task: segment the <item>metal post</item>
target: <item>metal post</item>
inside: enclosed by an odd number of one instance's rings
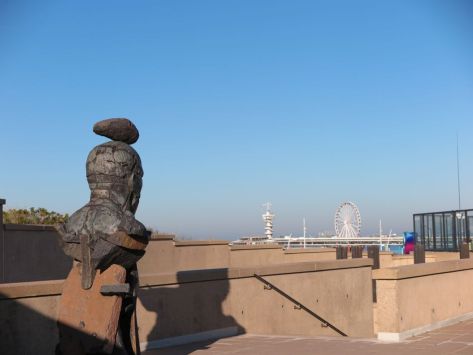
[[[336,249],[336,258],[339,259],[347,259],[348,254],[347,251],[347,247],[343,246],[337,246]]]
[[[436,236],[435,219],[435,214],[432,214],[432,222],[431,220],[432,226],[432,235],[433,245],[433,249],[435,250],[437,249],[436,244]]]
[[[3,213],[3,206],[6,202],[6,200],[4,199],[0,199],[0,283],[4,283],[5,281],[5,250],[4,252],[5,246],[4,234]]]
[[[452,235],[453,249],[456,251],[458,251],[458,247],[457,232],[457,221],[456,214],[455,212],[451,212],[452,218]]]
[[[379,246],[375,245],[369,245],[367,248],[368,254],[368,258],[370,258],[373,260],[373,264],[372,269],[379,269],[380,267]],[[376,280],[372,279],[372,294],[373,302],[377,303],[377,295]]]
[[[379,248],[379,246],[375,245],[369,245],[368,248],[368,258],[374,259],[373,260],[373,269],[379,269],[380,267]]]
[[[460,246],[460,259],[466,259],[470,258],[469,245],[468,243],[461,243]]]
[[[363,246],[352,246],[351,253],[352,254],[352,258],[362,258]]]
[[[0,226],[2,226],[2,231],[3,229],[3,206],[6,202],[6,200],[4,199],[0,199]]]
[[[423,213],[421,216],[421,228],[420,235],[421,243],[424,245],[426,245],[425,236],[425,217]],[[417,241],[416,242],[417,244]]]
[[[442,213],[442,250],[443,250],[447,249],[448,245],[448,240],[447,242],[448,237],[447,232],[447,225],[445,222],[445,213]]]
[[[470,222],[468,218],[468,211],[465,210],[465,231],[466,241],[469,245],[471,241],[470,236]]]
[[[425,262],[425,250],[423,245],[417,244],[415,245],[414,254],[414,264],[426,263]]]

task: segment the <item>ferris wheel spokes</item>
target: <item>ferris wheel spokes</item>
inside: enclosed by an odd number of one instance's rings
[[[335,230],[338,237],[345,238],[354,238],[360,236],[361,224],[361,217],[358,208],[354,203],[350,202],[345,202],[340,205],[336,211],[335,216]]]

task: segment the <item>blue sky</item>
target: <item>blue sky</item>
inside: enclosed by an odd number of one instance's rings
[[[376,232],[381,218],[385,231],[401,232],[412,229],[412,213],[457,208],[456,133],[460,141],[462,208],[473,208],[473,21],[473,4],[468,1],[151,1],[0,1],[0,130],[1,148],[0,197],[7,199],[7,208],[40,207],[71,213],[87,202],[89,192],[85,178],[85,158],[91,149],[105,140],[90,131],[95,121],[111,117],[129,117],[140,130],[141,138],[134,146],[142,157],[145,172],[142,198],[137,217],[148,226],[187,237],[228,239],[263,232],[262,203],[271,200],[275,214],[275,234],[302,233],[302,218],[306,217],[309,234],[333,229],[333,215],[340,202],[351,200],[360,207],[364,234]]]

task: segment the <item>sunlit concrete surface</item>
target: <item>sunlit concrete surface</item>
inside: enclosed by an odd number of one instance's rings
[[[413,354],[417,355],[438,354],[473,355],[473,319],[443,328],[411,338],[399,343],[383,343],[373,339],[364,339],[333,337],[309,337],[244,335],[212,341],[196,343],[163,349],[145,351],[143,355],[213,354],[237,354],[241,355],[270,354],[288,354],[292,355],[299,354],[341,355],[348,354],[387,354],[406,355]]]

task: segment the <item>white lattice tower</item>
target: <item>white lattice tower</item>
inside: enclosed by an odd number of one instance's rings
[[[265,223],[265,235],[268,239],[272,239],[273,231],[273,219],[275,215],[271,213],[271,203],[268,202],[262,206],[266,206],[266,211],[262,216],[263,220]]]

